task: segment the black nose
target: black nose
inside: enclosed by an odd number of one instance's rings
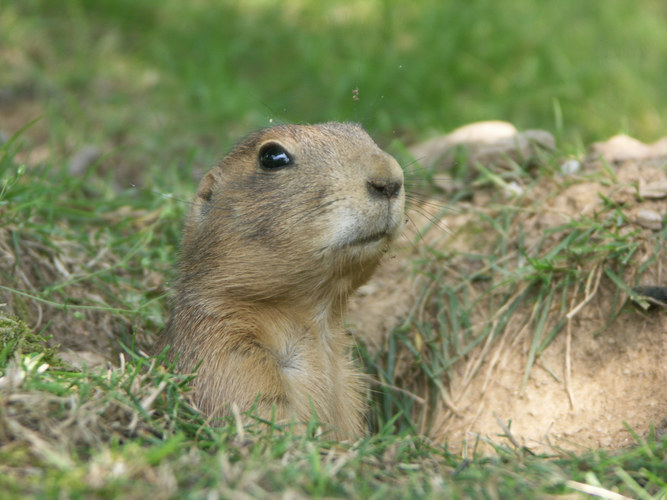
[[[390,199],[395,197],[399,194],[403,184],[401,180],[391,181],[380,179],[367,180],[367,189],[372,196],[378,197],[382,197]]]

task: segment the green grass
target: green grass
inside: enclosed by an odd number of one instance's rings
[[[629,451],[612,453],[599,451],[580,456],[570,455],[535,456],[524,449],[496,445],[497,457],[464,459],[409,433],[395,433],[391,426],[357,443],[335,443],[311,435],[295,436],[285,429],[237,425],[231,418],[212,429],[188,404],[186,386],[188,378],[157,367],[156,362],[132,356],[119,367],[100,372],[47,370],[39,353],[18,355],[1,366],[3,403],[0,449],[0,484],[5,498],[61,498],[64,491],[68,498],[140,498],[150,495],[160,498],[207,498],[211,495],[265,497],[288,491],[299,497],[390,498],[534,498],[563,494],[591,486],[608,495],[613,490],[645,498],[664,498],[667,445],[652,434],[646,439],[637,438],[637,445]]]
[[[667,457],[667,441],[652,434],[644,438],[637,436],[634,448],[616,452],[594,451],[578,456],[555,450],[551,455],[536,455],[495,435],[496,458],[483,457],[470,450],[462,457],[413,433],[419,417],[400,391],[379,394],[374,408],[376,433],[356,443],[334,443],[313,435],[294,436],[287,430],[276,428],[269,434],[262,425],[240,426],[231,418],[213,429],[188,403],[187,376],[174,374],[154,361],[133,354],[145,329],[152,335],[164,320],[164,298],[145,284],[150,271],[165,272],[173,263],[179,222],[187,206],[147,190],[106,196],[104,192],[82,190],[81,181],[47,170],[28,172],[14,160],[20,137],[0,149],[0,176],[3,180],[0,202],[3,235],[12,234],[13,248],[28,249],[37,242],[46,246],[42,251],[67,262],[73,251],[99,258],[101,236],[112,259],[70,270],[71,276],[46,280],[49,261],[28,258],[20,265],[30,275],[44,278],[35,291],[21,292],[20,282],[5,274],[2,295],[24,300],[22,310],[31,321],[30,308],[40,304],[51,319],[44,332],[64,327],[61,322],[77,318],[92,333],[103,334],[106,323],[95,323],[102,316],[115,318],[128,343],[137,342],[132,350],[123,353],[121,365],[103,370],[63,370],[53,363],[53,348],[40,348],[41,338],[19,321],[3,316],[1,323],[5,342],[0,361],[0,485],[8,498],[60,498],[65,490],[70,498],[145,497],[207,498],[211,495],[265,497],[287,491],[306,497],[432,498],[537,498],[597,487],[599,492],[619,491],[630,496],[664,498]],[[456,344],[457,331],[471,332],[470,316],[476,307],[456,290],[445,286],[437,290],[442,332],[434,332],[428,323],[411,318],[428,349],[419,353],[407,332],[399,328],[391,338],[387,351],[375,357],[363,355],[370,369],[384,368],[383,380],[397,384],[386,361],[406,347],[417,356],[416,366],[431,383],[444,377],[453,362],[492,331],[483,331],[480,338],[463,338],[464,345]],[[541,303],[558,301],[580,276],[558,263],[567,257],[562,246],[544,250],[542,257],[529,259],[485,298],[484,307],[510,305],[500,313],[509,316],[531,288],[536,308],[550,310]],[[582,259],[599,254],[623,262],[633,248],[609,230],[609,219],[583,221],[568,228],[568,250]],[[501,235],[487,254],[453,256],[458,259],[480,260],[487,265],[466,280],[488,282],[487,273],[501,272],[509,225],[517,211],[510,204],[495,219],[481,218],[479,225],[492,224]],[[536,316],[535,355],[547,343],[544,316]],[[433,273],[449,255],[430,254],[423,264],[424,273]],[[75,302],[69,295],[81,285],[92,292]],[[113,214],[126,214],[129,206],[132,218]]]
[[[66,0],[61,2],[25,0],[6,2],[0,17],[0,44],[6,48],[0,61],[0,86],[11,101],[35,95],[44,107],[34,113],[45,117],[49,141],[61,155],[86,142],[123,150],[113,154],[115,164],[146,167],[160,165],[197,147],[209,162],[247,130],[276,121],[359,120],[385,143],[394,138],[411,139],[478,120],[505,118],[521,128],[546,128],[574,143],[600,140],[619,132],[628,132],[648,141],[658,139],[666,128],[667,100],[661,84],[667,76],[667,32],[664,28],[665,7],[662,0],[590,2],[551,0],[538,3],[474,1],[465,4],[427,0],[408,4],[376,0],[361,2],[342,0],[322,4],[303,0],[235,2],[141,2]],[[360,101],[352,100],[353,89],[359,89]]]
[[[417,430],[432,425],[433,415],[415,402],[414,396],[442,397],[452,366],[488,339],[500,337],[519,310],[528,311],[524,324],[531,337],[524,380],[542,351],[565,326],[573,300],[603,273],[621,309],[625,275],[639,276],[652,262],[632,269],[632,256],[641,251],[660,258],[666,231],[649,240],[620,230],[625,221],[620,205],[610,200],[596,216],[576,218],[535,241],[521,230],[522,216],[539,210],[543,200],[526,195],[508,201],[499,195],[477,213],[465,236],[480,240],[475,253],[422,247],[414,265],[424,287],[410,315],[392,332],[380,353],[360,344],[361,361],[383,384],[374,387],[372,435],[356,443],[334,443],[314,434],[294,437],[289,430],[255,425],[244,428],[231,418],[212,428],[188,401],[187,378],[141,355],[164,323],[183,217],[198,176],[250,129],[281,121],[358,120],[399,154],[405,143],[479,119],[508,119],[522,128],[544,127],[557,134],[563,151],[581,151],[582,145],[623,130],[650,141],[664,133],[667,99],[661,85],[667,78],[665,8],[661,0],[588,2],[568,1],[523,2],[405,3],[386,1],[286,2],[68,1],[10,0],[0,8],[0,129],[9,140],[0,148],[0,409],[0,487],[7,498],[161,498],[272,497],[292,492],[295,497],[442,498],[541,498],[597,487],[601,495],[617,492],[636,498],[667,498],[667,440],[654,432],[636,437],[633,448],[611,452],[601,450],[575,455],[556,449],[546,457],[515,445],[500,427],[491,437],[495,457],[484,457],[473,448],[457,454],[418,435]],[[554,191],[566,188],[555,175],[559,153],[537,169],[521,166],[499,175],[480,170],[469,190],[515,181],[527,188],[550,182]],[[62,341],[73,349],[113,352],[119,363],[94,369],[59,364],[54,354]],[[68,161],[86,144],[96,144],[103,156],[83,174],[68,174]],[[410,179],[420,188],[433,180],[425,172]],[[613,184],[614,178],[603,171],[595,180]],[[361,101],[351,99],[358,87]]]

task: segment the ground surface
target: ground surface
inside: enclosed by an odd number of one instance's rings
[[[660,307],[647,311],[625,304],[626,298],[603,269],[610,263],[595,261],[580,266],[590,282],[566,296],[570,310],[581,302],[585,305],[553,336],[553,340],[527,364],[535,334],[529,320],[539,313],[529,300],[515,309],[506,328],[489,336],[450,365],[440,378],[448,395],[430,407],[430,422],[422,422],[421,432],[458,449],[475,441],[479,435],[495,438],[504,433],[501,425],[509,425],[516,440],[532,449],[543,450],[552,445],[572,449],[623,447],[633,440],[628,428],[645,435],[653,424],[659,431],[666,426],[667,318]],[[477,253],[493,255],[497,230],[479,227],[480,213],[492,217],[499,212],[493,188],[485,186],[459,205],[442,210],[446,196],[414,202],[404,236],[376,276],[357,293],[350,306],[350,323],[371,352],[378,353],[385,349],[387,340],[417,306],[435,327],[443,317],[427,309],[439,307],[423,297],[425,289],[456,285],[461,273],[444,274],[436,280],[425,277],[423,259],[430,260],[426,251],[446,252],[451,259],[435,259],[431,266],[479,266],[467,257]],[[664,187],[667,175],[659,157],[608,163],[614,177],[599,177],[600,161],[589,161],[579,176],[547,175],[528,185],[506,235],[517,240],[520,227],[525,247],[562,241],[567,232],[559,226],[604,215],[612,200],[628,219],[616,230],[627,233],[639,244],[622,279],[629,285],[663,285],[665,257],[662,253],[664,234],[661,224],[649,229],[638,216],[643,211],[667,214]],[[134,324],[125,316],[98,310],[80,314],[3,292],[10,311],[28,310],[32,328],[39,329],[48,324],[53,344],[61,344],[63,358],[79,366],[116,362],[120,339],[127,341],[132,331],[138,332],[139,347],[149,348],[155,333]],[[117,255],[105,262],[104,234],[91,235],[90,248],[84,249],[64,236],[51,242],[60,245],[60,253],[43,260],[48,249],[29,239],[17,257],[10,233],[16,228],[4,227],[1,264],[6,276],[13,274],[17,260],[24,262],[16,282],[28,292],[40,282],[67,281],[95,269],[108,269],[118,263]],[[128,206],[102,216],[105,223],[116,224],[134,217],[136,228],[152,222],[157,216]],[[428,389],[408,375],[418,363],[403,348],[404,363],[392,383],[399,386],[402,374],[408,378],[403,389],[425,399]],[[94,288],[68,285],[65,289],[69,302],[105,301]],[[161,294],[169,289],[164,275],[146,270],[139,285]],[[475,307],[473,334],[494,318],[494,310]],[[33,166],[42,161],[38,150],[20,153],[19,159]],[[84,250],[100,253],[87,262],[79,260]],[[519,267],[520,254],[512,255],[507,269]],[[436,226],[425,235],[417,235],[434,220]],[[643,198],[639,193],[648,192],[657,185],[657,192]],[[473,292],[483,296],[485,286]],[[557,320],[549,316],[547,323],[554,324]],[[414,339],[414,326],[407,335]],[[564,266],[579,266],[574,260]],[[19,116],[30,114],[24,108]]]
[[[547,498],[587,493],[606,498],[667,498],[667,436],[647,432],[651,420],[659,432],[664,414],[664,308],[645,311],[624,304],[634,285],[663,285],[665,154],[626,138],[613,142],[617,157],[597,164],[586,155],[590,142],[623,132],[651,142],[665,134],[667,37],[664,0],[593,2],[551,0],[530,6],[524,2],[370,2],[289,0],[253,2],[183,1],[139,2],[7,0],[0,10],[0,495],[9,498]],[[273,123],[357,120],[406,167],[411,210],[405,235],[378,275],[353,299],[349,323],[359,338],[359,360],[373,379],[368,436],[356,442],[329,442],[315,431],[307,437],[232,420],[211,426],[189,403],[187,379],[137,354],[149,347],[166,321],[182,222],[199,179],[244,133]],[[514,138],[490,151],[455,152],[435,170],[419,170],[427,155],[404,147],[471,121],[501,117],[554,134],[526,134],[516,141],[520,154],[504,155]],[[623,420],[636,432],[629,448],[616,448],[628,442]],[[430,155],[443,144],[437,138],[427,146]],[[658,170],[632,173],[632,159],[636,166]],[[580,451],[571,455],[546,442]],[[57,350],[45,350],[43,334]]]
[[[625,303],[631,286],[662,284],[664,234],[663,223],[641,213],[665,213],[662,166],[633,162],[567,175],[559,173],[557,157],[544,167],[520,167],[487,180],[465,174],[444,182],[467,194],[454,203],[446,203],[454,194],[427,195],[411,189],[406,231],[377,274],[352,300],[349,321],[359,340],[363,362],[373,379],[370,441],[333,444],[273,436],[264,446],[265,434],[229,421],[226,428],[212,428],[188,406],[187,383],[133,353],[148,349],[169,315],[168,296],[185,202],[172,196],[101,191],[83,178],[42,169],[28,149],[13,155],[13,145],[4,148],[3,224],[0,228],[0,300],[2,307],[0,366],[0,481],[18,498],[31,494],[41,498],[45,491],[98,492],[159,492],[160,498],[178,497],[194,480],[202,491],[280,491],[294,484],[291,474],[296,474],[302,494],[361,495],[373,483],[387,491],[397,485],[397,497],[423,494],[425,488],[436,496],[464,490],[467,498],[505,490],[507,497],[579,491],[622,484],[624,492],[660,491],[663,472],[665,396],[665,315],[660,306],[646,312]],[[22,318],[30,329],[50,335],[58,356],[32,353],[14,316]],[[57,356],[70,362],[75,371],[61,371]],[[426,191],[427,176],[408,178]],[[523,448],[544,454],[527,461]],[[517,469],[520,481],[507,481],[508,471]],[[240,476],[230,476],[229,456]],[[582,455],[566,456],[561,449],[581,451]],[[24,354],[12,353],[19,341]],[[317,486],[310,480],[321,469]]]

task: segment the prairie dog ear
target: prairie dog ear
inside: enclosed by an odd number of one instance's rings
[[[216,180],[214,176],[212,171],[209,171],[203,178],[200,182],[196,193],[196,197],[195,202],[210,202],[212,196],[213,188]]]
[[[206,174],[200,182],[191,207],[188,218],[188,226],[193,229],[201,224],[212,208],[212,200],[214,189],[221,181],[218,169],[213,169]]]

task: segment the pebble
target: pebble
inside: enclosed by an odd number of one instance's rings
[[[658,213],[652,210],[648,209],[641,209],[637,211],[636,222],[640,225],[646,228],[653,230],[661,230],[663,221],[663,217]]]

